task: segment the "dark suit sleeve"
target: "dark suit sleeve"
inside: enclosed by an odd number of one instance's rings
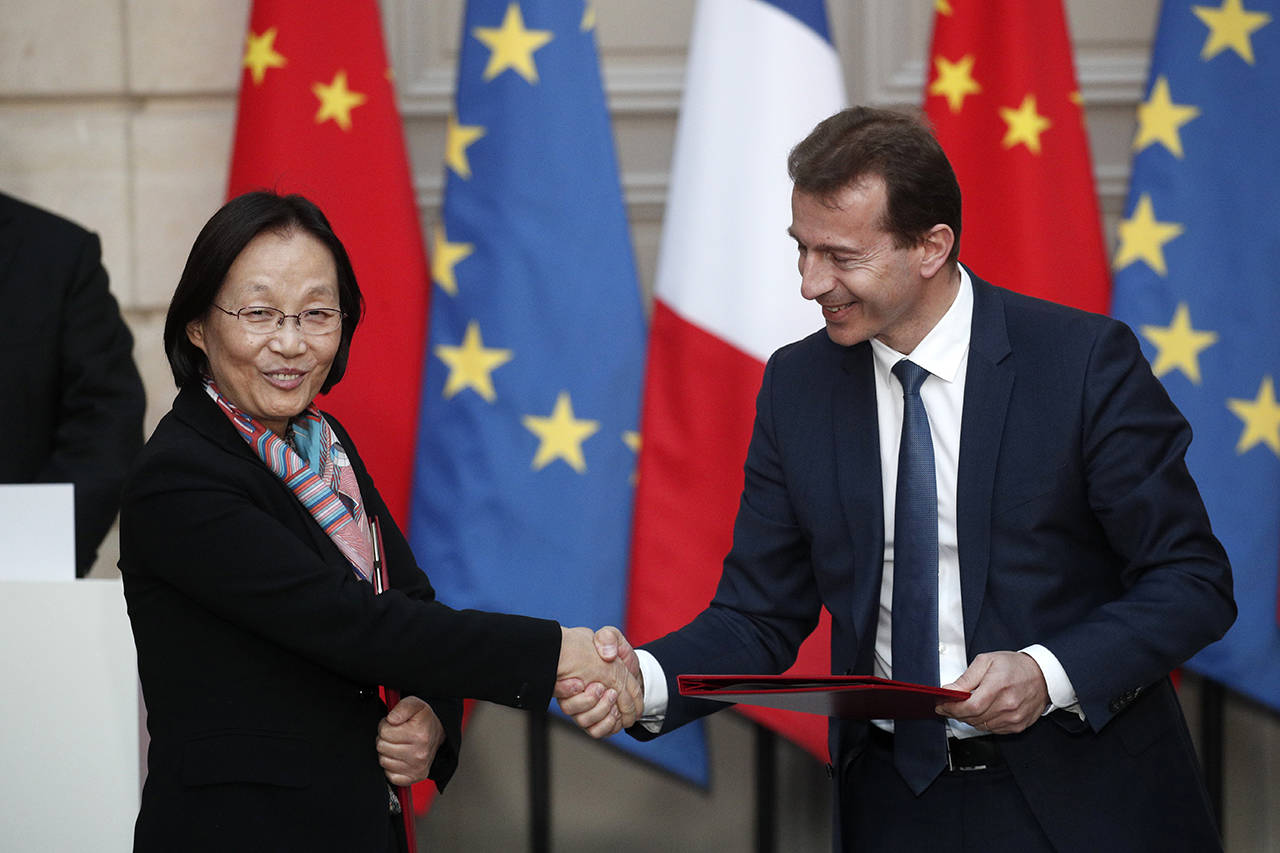
[[[676,687],[676,674],[687,672],[714,673],[780,673],[793,663],[801,643],[816,627],[822,604],[810,564],[808,540],[798,522],[785,481],[774,420],[775,356],[766,367],[745,466],[745,482],[735,523],[732,550],[726,558],[716,594],[710,606],[684,627],[643,647],[660,661],[668,681],[669,706],[662,731],[667,732],[693,719],[726,707],[724,703],[682,698]],[[650,736],[641,727],[633,727],[632,734],[644,740]]]
[[[379,514],[385,546],[388,552],[389,579],[392,588],[401,590],[412,599],[424,602],[435,602],[435,593],[426,575],[415,562],[408,543],[375,489],[373,489],[375,504],[374,508]],[[439,789],[443,789],[456,770],[459,760],[462,735],[463,701],[457,696],[434,695],[421,697],[430,705],[442,724],[445,734],[445,740],[438,750],[428,778],[436,782]]]
[[[553,690],[561,632],[555,622],[513,615],[454,610],[438,602],[412,596],[394,587],[378,596],[349,570],[328,563],[296,532],[310,524],[303,507],[254,459],[182,443],[147,456],[128,487],[122,523],[122,569],[133,576],[151,576],[218,617],[357,683],[397,685],[403,692],[419,696],[471,697],[519,708],[545,708]],[[388,543],[389,559],[413,566],[402,536],[394,530]],[[275,494],[279,509],[268,513],[261,502]]]
[[[1097,730],[1131,701],[1140,689],[1155,682],[1206,645],[1222,636],[1236,616],[1230,568],[1224,549],[1213,534],[1199,493],[1184,460],[1192,431],[1149,368],[1132,333],[1122,324],[1107,322],[1097,337],[1089,360],[1081,443],[1088,502],[1110,545],[1122,561],[1121,592],[1068,627],[1043,640],[1066,669],[1091,726]]]
[[[354,449],[354,443],[336,418],[326,413],[326,418],[335,429],[355,468],[368,515],[378,519],[382,532],[390,587],[417,601],[432,602],[436,597],[427,575],[418,565],[407,540],[384,502],[362,460]],[[463,701],[459,698],[437,695],[420,697],[430,705],[444,728],[446,739],[437,752],[429,776],[442,791],[457,768],[462,736]]]

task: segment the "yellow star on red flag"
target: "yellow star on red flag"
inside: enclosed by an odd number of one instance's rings
[[[287,63],[286,58],[274,49],[274,42],[277,35],[277,27],[271,27],[259,36],[250,30],[246,37],[246,48],[242,66],[249,69],[255,86],[262,83],[269,68],[283,68]]]
[[[349,89],[346,70],[338,70],[330,84],[316,83],[312,85],[312,92],[321,102],[314,121],[319,124],[332,119],[344,132],[351,128],[351,111],[367,101],[367,95]]]
[[[967,54],[954,63],[942,56],[937,56],[934,60],[937,76],[928,89],[928,94],[945,96],[951,113],[959,113],[963,105],[964,98],[968,95],[981,93],[982,89],[972,76],[975,59],[974,54]]]
[[[1007,128],[1001,144],[1007,149],[1023,143],[1033,154],[1039,154],[1041,150],[1040,135],[1052,125],[1051,121],[1037,111],[1036,96],[1027,93],[1018,108],[1001,107],[999,111],[1000,117],[1005,121]]]

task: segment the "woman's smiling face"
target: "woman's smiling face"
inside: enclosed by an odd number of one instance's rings
[[[204,353],[219,391],[236,407],[279,434],[284,434],[290,419],[301,413],[318,394],[326,379],[341,342],[341,327],[327,334],[304,334],[291,316],[269,334],[253,331],[233,313],[250,306],[272,307],[290,315],[314,308],[339,308],[339,294],[335,261],[328,248],[307,232],[297,229],[284,232],[264,231],[248,243],[231,266],[207,315],[187,325],[188,339]]]

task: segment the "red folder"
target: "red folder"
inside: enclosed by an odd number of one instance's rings
[[[677,686],[681,695],[732,703],[756,705],[850,719],[926,719],[935,717],[935,706],[941,703],[968,699],[968,692],[884,679],[871,676],[837,676],[701,675],[677,675]]]
[[[370,516],[369,520],[372,536],[373,554],[373,575],[371,579],[374,586],[375,594],[380,594],[390,588],[380,527],[376,517]],[[395,786],[396,795],[401,807],[401,813],[406,839],[408,853],[416,853],[417,848],[411,787]],[[388,710],[395,706],[401,698],[399,691],[383,685],[382,689]]]

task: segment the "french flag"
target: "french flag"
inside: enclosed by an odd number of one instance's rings
[[[628,639],[640,644],[686,624],[711,601],[731,541],[757,393],[767,358],[780,346],[806,336],[824,324],[817,307],[800,297],[795,245],[789,236],[791,183],[785,166],[789,150],[820,121],[846,105],[842,74],[822,0],[701,0],[696,10],[657,271],[648,351],[627,622]],[[740,710],[826,760],[826,721],[820,717],[744,706]],[[822,624],[804,645],[792,672],[829,673],[829,620],[824,612]]]

